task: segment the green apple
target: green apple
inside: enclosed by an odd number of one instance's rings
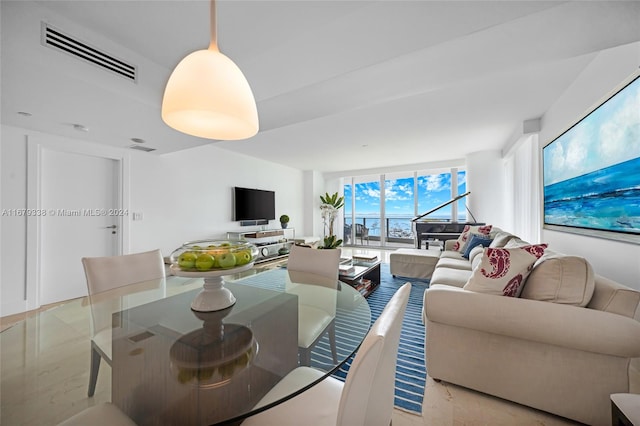
[[[185,252],[181,254],[180,254],[178,258],[178,263],[179,267],[183,270],[189,270],[194,268],[196,263],[197,256],[195,253],[191,252]]]
[[[219,255],[218,257],[218,261],[221,268],[226,269],[234,267],[236,264],[236,258],[235,254],[228,252]]]
[[[223,247],[228,247],[232,245],[228,242],[223,242],[225,243],[221,243],[220,246]]]
[[[201,253],[203,254],[198,255],[196,260],[195,263],[196,268],[200,271],[205,271],[209,270],[214,267],[214,262],[215,262],[214,258],[211,254],[205,253]]]
[[[236,262],[238,266],[245,265],[251,262],[252,258],[252,257],[249,251],[241,251],[237,253],[236,254]]]

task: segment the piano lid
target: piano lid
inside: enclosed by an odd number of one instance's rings
[[[412,222],[415,222],[420,219],[436,211],[445,207],[450,204],[455,202],[469,195],[471,191],[469,191],[465,193],[457,196],[446,202],[430,210],[423,214],[412,219]]]

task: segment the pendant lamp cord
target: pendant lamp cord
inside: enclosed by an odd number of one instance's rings
[[[216,7],[215,0],[211,0],[210,3],[210,41],[209,50],[219,51],[217,43],[217,38],[216,15]]]

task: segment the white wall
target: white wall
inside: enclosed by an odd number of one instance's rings
[[[275,191],[276,219],[269,223],[268,228],[280,228],[279,215],[284,214],[290,215],[289,227],[301,234],[305,224],[303,202],[303,173],[299,170],[222,150],[211,144],[200,147],[159,156],[137,155],[131,157],[131,211],[143,213],[144,220],[131,222],[131,251],[135,252],[159,247],[167,256],[184,241],[207,238],[226,238],[226,231],[254,230],[261,227],[241,227],[238,222],[232,222],[232,188],[236,186]]]
[[[316,171],[304,171],[304,205],[308,207],[305,211],[305,225],[302,236],[309,237],[323,237],[321,212],[319,208],[320,204],[319,196],[324,194],[324,182],[322,173]]]
[[[27,156],[26,137],[18,129],[2,127],[1,133],[0,156],[1,163],[0,172],[0,209],[4,212],[0,219],[2,233],[1,237],[0,278],[0,313],[4,315],[8,314],[10,306],[25,307],[24,299],[25,295],[26,269],[26,216],[16,216],[4,210],[26,208],[26,190],[27,186],[26,173],[26,160]]]
[[[478,222],[500,226],[504,223],[503,207],[506,202],[504,194],[505,188],[503,163],[502,156],[500,151],[482,151],[468,154],[466,158],[467,182],[467,191],[472,192],[468,198],[467,205]],[[470,221],[474,219],[468,217]]]
[[[27,208],[27,137],[44,145],[81,144],[86,149],[100,152],[105,149],[118,150],[125,158],[126,176],[129,175],[125,204],[130,211],[124,231],[124,253],[131,253],[159,247],[167,256],[183,242],[196,239],[225,237],[227,231],[259,229],[256,227],[240,227],[238,222],[232,222],[232,187],[239,186],[271,190],[276,191],[276,219],[270,222],[269,227],[280,228],[278,217],[284,213],[291,217],[290,228],[305,228],[303,173],[299,170],[222,150],[211,144],[162,156],[128,150],[95,145],[85,141],[63,140],[58,137],[7,126],[1,126],[0,208],[4,209]],[[0,317],[34,308],[33,301],[25,299],[25,294],[33,294],[27,287],[26,252],[26,217],[3,215],[1,225],[2,231],[0,269]],[[143,213],[143,221],[132,221],[132,212]]]
[[[565,93],[543,116],[539,142],[544,146],[581,118],[633,73],[637,71],[640,64],[640,43],[633,43],[628,45],[601,52],[573,83]],[[542,229],[542,241],[547,242],[557,251],[583,256],[593,265],[595,272],[636,289],[640,289],[640,249],[639,245]]]

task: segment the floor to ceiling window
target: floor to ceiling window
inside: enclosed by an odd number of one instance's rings
[[[429,211],[452,199],[466,191],[466,171],[455,168],[445,170],[431,171],[426,170],[420,171],[353,177],[345,179],[344,190],[345,201],[344,216],[344,237],[345,245],[364,245],[397,246],[414,244],[414,228],[412,219]],[[465,199],[462,199],[456,203],[452,203],[427,216],[428,220],[451,221],[466,221]]]
[[[344,235],[345,244],[350,245],[368,245],[374,240],[376,245],[379,244],[381,232],[381,199],[380,176],[364,176],[355,178],[351,178],[349,183],[344,185],[345,205],[344,211],[345,215],[344,221],[345,225]]]
[[[413,232],[411,219],[416,216],[416,174],[414,172],[409,174],[405,173],[384,174],[385,201],[384,206],[384,223],[386,227],[385,237],[384,241],[385,245],[406,244],[413,241]]]
[[[466,176],[466,171],[462,170],[457,170],[457,195],[461,195],[467,193]],[[467,212],[468,212],[465,198],[461,198],[457,203],[457,221],[462,222],[467,221]],[[475,219],[470,219],[473,220],[475,223]]]

